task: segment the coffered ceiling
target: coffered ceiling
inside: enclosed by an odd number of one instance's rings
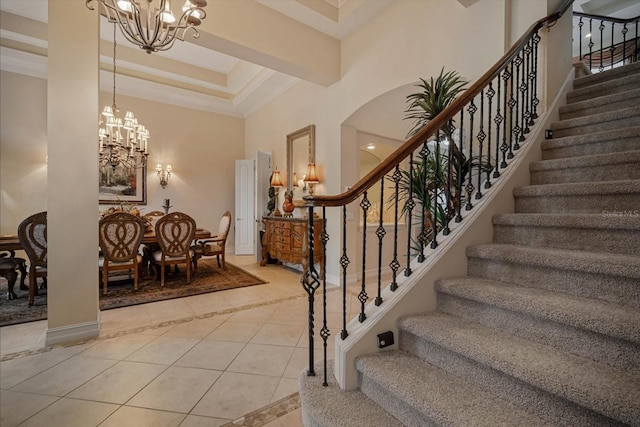
[[[169,51],[147,54],[125,40],[118,28],[116,32],[117,50],[117,93],[146,99],[235,116],[246,117],[302,79],[326,86],[339,79],[339,41],[374,17],[393,0],[208,0],[207,17],[199,29],[202,36],[196,40],[189,35],[184,42],[177,42]],[[47,33],[47,0],[1,0],[0,5],[0,69],[46,79]],[[113,26],[102,17],[100,32],[100,84],[103,91],[112,91]],[[308,49],[294,42],[301,34],[310,45]],[[79,7],[85,8],[84,1],[76,0]],[[173,0],[175,10],[183,3]]]

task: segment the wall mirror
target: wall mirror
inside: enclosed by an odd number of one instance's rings
[[[295,206],[299,207],[304,205],[302,197],[308,194],[307,186],[303,181],[307,168],[308,163],[315,163],[315,125],[309,125],[292,133],[287,135],[287,191],[293,191],[293,201]]]

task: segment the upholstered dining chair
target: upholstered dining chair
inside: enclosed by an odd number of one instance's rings
[[[99,223],[99,244],[102,254],[99,259],[99,270],[102,275],[103,295],[106,295],[108,291],[108,276],[110,271],[120,271],[124,270],[133,271],[134,289],[138,290],[139,264],[142,260],[142,256],[138,252],[143,239],[146,223],[143,219],[128,213],[119,212],[103,217]]]
[[[186,263],[187,277],[187,283],[190,283],[191,273],[191,262],[193,253],[190,247],[195,235],[196,225],[195,220],[187,214],[180,212],[175,212],[165,215],[156,222],[155,229],[155,233],[161,250],[153,252],[151,260],[160,270],[161,286],[165,286],[165,266]]]
[[[21,245],[29,258],[29,271],[28,275],[29,281],[29,297],[28,306],[34,305],[34,298],[38,293],[36,281],[37,276],[43,278],[43,286],[46,286],[47,268],[47,211],[29,216],[18,225],[18,237]]]
[[[217,259],[218,266],[226,270],[225,255],[225,249],[227,237],[230,229],[231,219],[231,215],[230,211],[226,211],[223,215],[220,220],[217,234],[205,240],[197,241],[197,243],[191,247],[194,254],[193,257],[193,263],[194,271],[197,267],[197,262],[199,258],[206,257],[211,257],[215,256]]]

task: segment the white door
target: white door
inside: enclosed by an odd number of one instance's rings
[[[255,196],[254,191],[254,159],[249,160],[236,160],[235,197],[235,254],[240,255],[253,254],[255,242],[254,205]]]
[[[255,158],[255,184],[256,188],[255,217],[255,247],[256,261],[262,261],[262,254],[260,236],[260,232],[263,228],[262,217],[269,213],[267,207],[269,199],[268,191],[270,186],[269,182],[271,175],[271,154],[258,151]]]

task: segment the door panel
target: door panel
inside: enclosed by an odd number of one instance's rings
[[[254,217],[255,213],[254,202],[255,198],[254,173],[254,160],[236,160],[235,199],[235,255],[253,254],[255,243],[255,228]]]

